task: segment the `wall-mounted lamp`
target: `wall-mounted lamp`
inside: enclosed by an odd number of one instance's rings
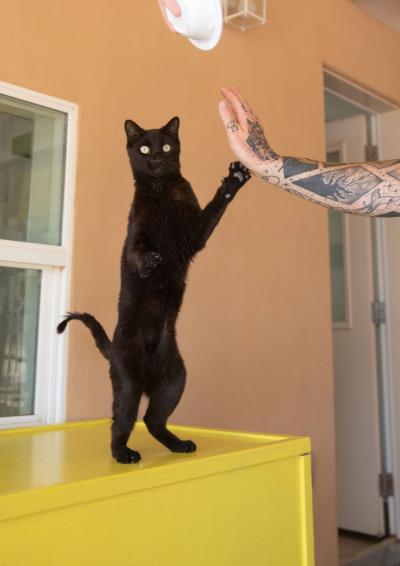
[[[224,15],[224,19],[225,23],[230,24],[237,27],[243,31],[256,25],[265,24],[266,20],[266,0],[222,0]]]

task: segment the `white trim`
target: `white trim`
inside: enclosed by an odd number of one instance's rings
[[[38,339],[37,364],[37,385],[35,401],[35,415],[5,418],[0,418],[0,428],[38,424],[52,424],[66,421],[66,387],[68,335],[58,341],[55,329],[67,309],[69,302],[71,274],[71,263],[73,232],[73,217],[76,169],[78,118],[78,108],[76,104],[0,81],[0,94],[47,108],[65,113],[67,117],[63,205],[61,246],[55,246],[0,240],[0,265],[25,268],[38,269],[42,270],[42,281],[40,315],[40,320],[48,322],[40,327]]]
[[[73,234],[74,208],[76,180],[76,168],[78,148],[78,105],[69,103],[67,130],[66,136],[67,140],[65,162],[64,196],[62,234],[62,245],[69,250],[65,267],[61,275],[59,288],[60,292],[60,298],[56,314],[59,320],[67,312],[70,301],[71,276],[72,266]],[[53,418],[52,422],[57,423],[64,422],[66,418],[67,384],[67,360],[69,335],[67,332],[63,340],[57,340],[57,355],[54,359],[52,369],[57,377]]]
[[[39,425],[48,424],[42,421],[37,415],[25,415],[27,416],[9,417],[4,417],[0,418],[0,429],[17,428],[27,427]]]
[[[375,268],[375,299],[386,303],[386,323],[381,325],[377,332],[379,332],[380,362],[380,403],[381,437],[381,442],[385,471],[394,475],[395,496],[388,499],[388,503],[390,534],[400,536],[399,527],[400,502],[397,488],[399,475],[398,464],[398,448],[396,444],[396,415],[394,387],[394,380],[390,334],[391,327],[389,287],[388,282],[388,265],[385,221],[381,218],[374,218],[372,230],[374,234],[375,252],[374,256]]]
[[[344,78],[326,67],[323,68],[324,79],[324,90],[356,106],[366,113],[374,114],[378,114],[396,109],[397,105],[390,101],[349,80]]]
[[[12,84],[0,81],[0,94],[47,108],[60,111],[68,114],[73,113],[78,111],[78,108],[76,104],[57,98]]]
[[[325,86],[324,91],[329,93],[342,100],[350,104],[355,107],[359,108],[361,115],[361,113],[365,113],[369,114],[373,113],[367,106],[355,101],[349,97],[348,97],[329,88],[330,87],[326,87]]]
[[[68,260],[68,251],[64,247],[13,241],[0,239],[0,262],[28,264],[35,267],[50,265],[56,267],[66,267]]]
[[[379,295],[377,299],[386,303],[386,323],[381,326],[382,370],[382,398],[383,408],[381,416],[385,432],[384,439],[383,438],[387,472],[392,473],[394,480],[394,496],[388,499],[389,522],[391,534],[400,539],[400,450],[399,446],[400,436],[400,414],[395,402],[398,397],[396,393],[397,388],[392,345],[392,329],[391,306],[389,287],[389,269],[386,224],[391,219],[374,219],[376,239],[377,285]],[[382,160],[382,140],[381,121],[378,114],[374,118],[371,130],[374,142],[378,147],[378,157]]]

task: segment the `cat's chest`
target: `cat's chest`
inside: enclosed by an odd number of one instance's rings
[[[141,229],[145,232],[155,249],[173,256],[190,256],[195,236],[198,216],[198,212],[195,208],[182,203],[169,202],[161,206],[157,206],[149,207],[145,214],[142,216]]]

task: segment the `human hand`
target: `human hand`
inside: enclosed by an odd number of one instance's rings
[[[280,158],[270,147],[265,137],[262,125],[256,115],[251,109],[239,90],[232,88],[224,88],[220,90],[224,98],[219,105],[219,112],[226,129],[227,136],[230,147],[238,159],[253,173],[260,176],[265,174],[266,161]]]
[[[181,10],[179,4],[174,0],[157,0],[162,14],[166,24],[172,33],[176,33],[174,28],[170,22],[167,16],[166,11],[167,8],[177,17],[181,16]]]

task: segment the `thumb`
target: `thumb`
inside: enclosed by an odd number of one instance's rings
[[[229,133],[234,133],[239,130],[239,126],[236,120],[236,116],[232,107],[228,101],[224,100],[219,102],[219,113],[222,120],[225,126]]]

